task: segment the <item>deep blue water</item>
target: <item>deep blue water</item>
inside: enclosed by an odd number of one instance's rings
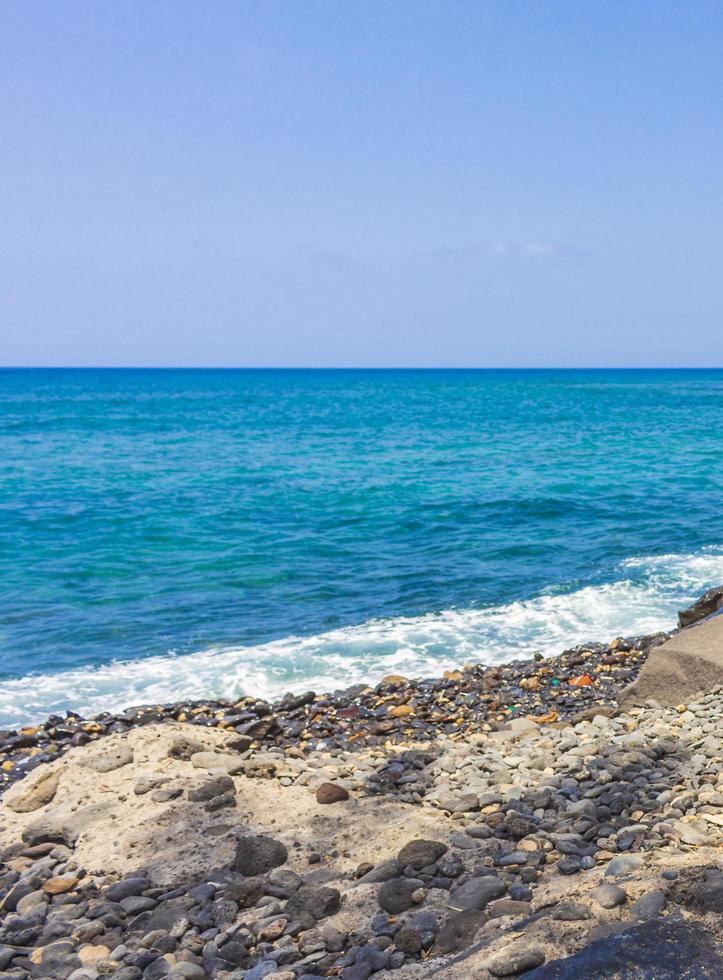
[[[549,652],[568,642],[672,624],[677,605],[723,578],[720,521],[723,497],[723,371],[545,371],[2,370],[0,374],[0,722],[21,721],[59,707],[99,708],[190,694],[282,691],[289,687],[344,683],[398,669],[429,673],[466,659],[498,659],[537,649]]]

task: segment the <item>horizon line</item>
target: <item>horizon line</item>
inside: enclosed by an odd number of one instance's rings
[[[0,364],[0,371],[24,371],[43,370],[72,371],[95,370],[120,371],[386,371],[573,371],[593,370],[614,371],[723,371],[723,365],[575,365],[571,366],[549,365],[545,366],[497,365],[480,366],[442,365],[437,366],[421,365],[388,365],[384,366],[364,365],[337,365],[331,366],[309,365],[282,366],[276,365],[107,365],[103,364],[75,365],[26,365]]]

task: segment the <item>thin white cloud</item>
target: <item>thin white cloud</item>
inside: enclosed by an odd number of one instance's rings
[[[534,240],[520,242],[510,241],[479,242],[452,246],[444,246],[424,252],[427,257],[442,258],[457,258],[475,256],[524,256],[536,259],[555,258],[583,258],[590,254],[588,250],[559,243]]]

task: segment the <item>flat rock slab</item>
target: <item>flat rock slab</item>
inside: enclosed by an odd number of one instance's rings
[[[620,707],[626,709],[651,699],[665,706],[676,706],[696,694],[709,691],[723,684],[723,616],[718,616],[683,630],[659,646],[652,649],[636,681],[622,692],[619,699]]]
[[[637,927],[591,943],[573,956],[549,962],[541,967],[525,974],[526,980],[641,980],[719,980],[723,975],[723,947],[698,926],[668,918],[651,920]]]

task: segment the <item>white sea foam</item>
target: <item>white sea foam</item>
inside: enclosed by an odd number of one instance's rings
[[[235,697],[246,694],[268,697],[306,689],[327,690],[378,679],[391,671],[412,676],[428,676],[468,661],[491,663],[529,656],[536,652],[550,655],[587,640],[603,640],[619,635],[635,635],[675,626],[677,610],[711,586],[723,583],[723,548],[715,547],[693,555],[671,554],[648,558],[631,558],[621,563],[617,582],[587,587],[565,594],[544,594],[531,599],[485,609],[449,610],[416,618],[377,620],[308,637],[294,636],[255,646],[210,649],[177,657],[173,654],[37,676],[32,675],[4,682],[0,688],[0,726],[14,726],[71,708],[87,715],[137,704],[172,702],[186,698]]]

